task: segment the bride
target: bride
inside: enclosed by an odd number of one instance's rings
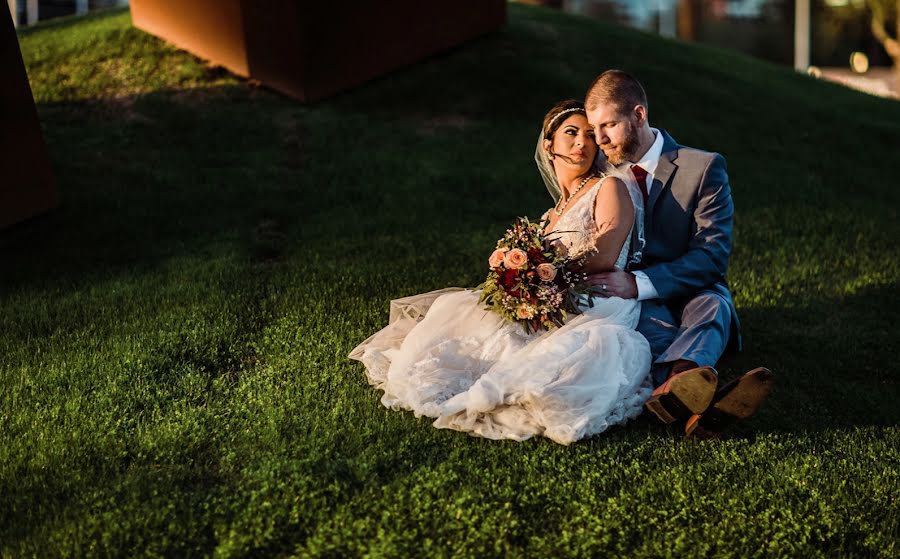
[[[434,425],[488,438],[521,440],[540,435],[565,445],[636,417],[652,390],[648,373],[651,361],[649,344],[635,329],[640,313],[640,302],[613,297],[582,297],[581,314],[570,316],[563,327],[527,334],[521,325],[507,321],[479,304],[480,291],[451,288],[392,301],[389,324],[355,348],[348,357],[363,362],[369,382],[384,392],[381,403],[393,409],[410,409],[418,416],[435,417]],[[582,103],[572,100],[560,102],[546,114],[535,156],[547,187],[558,203],[545,214],[546,231],[558,249],[573,257],[585,256],[584,272],[591,273],[623,267],[639,258],[641,235],[642,214],[641,197],[620,178],[599,172],[594,164],[598,149]]]

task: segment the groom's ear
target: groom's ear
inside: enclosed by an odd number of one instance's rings
[[[634,107],[633,111],[633,115],[637,120],[639,125],[642,125],[647,122],[648,114],[647,107],[639,104]]]

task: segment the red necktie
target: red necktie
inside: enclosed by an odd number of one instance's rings
[[[638,165],[632,165],[631,170],[636,180],[643,198],[643,202],[645,207],[647,206],[649,197],[646,185],[647,171]]]

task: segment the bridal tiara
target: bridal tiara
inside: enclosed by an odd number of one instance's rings
[[[575,107],[574,108],[570,108],[562,111],[552,118],[548,125],[548,129],[552,127],[553,125],[562,115],[573,112],[577,112],[586,113],[585,108]]]

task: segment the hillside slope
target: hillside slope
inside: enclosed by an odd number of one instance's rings
[[[898,202],[900,103],[860,94],[733,53],[686,44],[547,10],[511,4],[509,28],[319,104],[304,106],[233,77],[130,27],[129,14],[119,11],[41,25],[20,34],[21,45],[63,198],[60,210],[0,235],[0,556],[555,556],[898,556],[900,423],[897,354],[900,269]],[[641,78],[650,96],[651,120],[682,143],[720,152],[727,158],[736,206],[735,249],[728,274],[744,327],[746,350],[722,361],[723,378],[763,364],[778,374],[777,390],[764,410],[722,442],[692,443],[646,419],[568,448],[541,439],[518,444],[485,441],[432,428],[427,421],[384,409],[348,351],[386,322],[389,299],[451,285],[474,286],[483,279],[488,251],[515,215],[539,216],[550,203],[531,160],[543,112],[561,98],[580,97],[593,76],[607,67],[622,67]]]

